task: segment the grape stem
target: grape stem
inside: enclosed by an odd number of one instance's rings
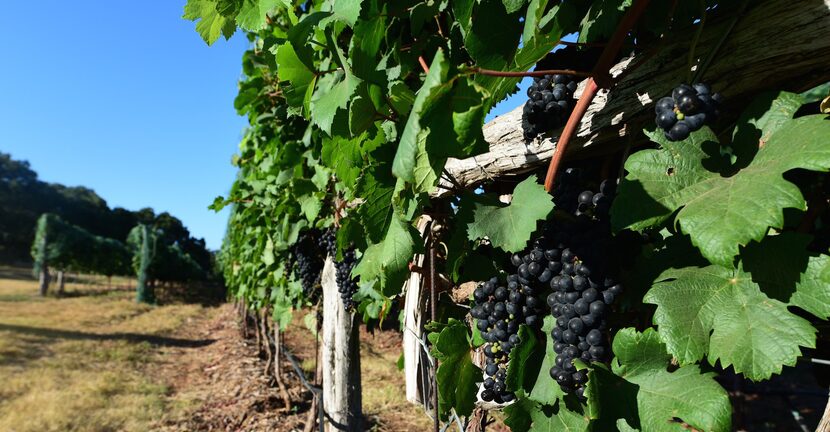
[[[599,89],[598,85],[593,78],[588,80],[587,85],[570,116],[563,131],[558,140],[554,154],[549,165],[545,181],[545,188],[550,194],[553,190],[555,176],[557,172],[566,147]]]
[[[524,71],[498,71],[476,67],[471,69],[471,72],[474,73],[488,76],[505,77],[538,77],[557,74],[562,75],[566,75],[584,78],[589,78],[593,75],[590,72],[578,71],[566,69],[544,70]]]
[[[429,68],[424,59],[423,56],[419,56],[418,59],[419,63],[421,67],[425,73],[429,73]]]
[[[554,154],[549,164],[545,180],[545,188],[550,194],[553,190],[555,177],[563,156],[570,141],[587,110],[597,93],[600,86],[607,88],[614,83],[610,75],[610,66],[619,52],[627,35],[649,4],[650,0],[637,0],[622,18],[615,32],[604,49],[592,73],[592,78],[588,79],[586,87],[570,116],[556,146]]]

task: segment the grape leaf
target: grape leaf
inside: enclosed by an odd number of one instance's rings
[[[459,416],[467,416],[472,413],[478,388],[477,382],[481,381],[481,370],[472,363],[470,336],[466,325],[462,322],[451,318],[436,337],[431,335],[430,340],[433,344],[432,352],[439,363],[436,378],[438,382],[439,408],[442,418],[446,418],[452,407]]]
[[[276,59],[280,66],[280,72],[281,86],[284,91],[286,102],[293,107],[303,107],[307,110],[309,106],[316,79],[316,75],[313,71],[308,69],[305,64],[301,61],[291,44],[287,42],[277,48],[276,55]]]
[[[533,331],[524,325],[521,325],[518,332],[521,343],[510,351],[508,358],[508,363],[507,374],[505,382],[509,390],[515,391],[523,388],[526,392],[532,388],[538,374],[538,370],[543,360],[544,350],[536,350],[538,343]]]
[[[556,323],[555,319],[552,315],[548,315],[544,318],[542,330],[544,337],[545,345],[543,361],[539,367],[533,388],[528,395],[528,398],[541,404],[549,403],[564,396],[560,386],[550,377],[550,370],[555,364],[555,359],[557,355],[553,349],[553,342],[550,334]]]
[[[374,243],[380,242],[386,232],[393,217],[393,208],[391,202],[395,186],[394,179],[382,170],[371,170],[363,175],[359,180],[356,189],[356,195],[362,197],[365,201],[357,208],[357,214],[365,229],[367,238]]]
[[[614,374],[634,385],[628,391],[636,390],[637,412],[639,416],[639,427],[643,432],[658,431],[677,431],[686,430],[681,421],[698,430],[713,431],[729,431],[731,426],[731,407],[727,392],[714,381],[714,373],[701,373],[699,366],[693,365],[683,366],[671,372],[667,370],[671,359],[657,333],[652,328],[640,333],[631,327],[618,331],[613,343],[615,358],[611,364]],[[618,399],[631,398],[630,394],[619,394]],[[587,393],[589,399],[595,395],[590,390]]]
[[[515,394],[517,399],[514,403],[504,408],[504,424],[508,426],[512,432],[527,432],[532,424],[530,416],[532,411],[538,409],[538,404],[527,398],[521,390]]]
[[[238,13],[236,16],[236,22],[240,28],[250,31],[258,31],[264,29],[266,25],[266,14],[273,9],[280,5],[286,7],[290,7],[290,0],[246,0],[241,2]]]
[[[507,14],[512,14],[519,11],[527,2],[527,0],[502,0]]]
[[[467,231],[470,239],[489,238],[494,247],[498,247],[508,252],[514,252],[524,249],[531,235],[536,229],[537,221],[545,219],[553,208],[552,198],[537,181],[534,174],[518,184],[514,190],[512,200],[509,205],[491,205],[476,203],[473,222],[468,227]]]
[[[830,319],[830,289],[828,289],[828,281],[824,274],[825,269],[830,268],[830,256],[824,255],[814,256],[809,258],[807,269],[799,281],[796,286],[796,291],[790,299],[790,304],[801,308],[825,320]]]
[[[188,0],[184,8],[184,13],[183,18],[192,21],[196,21],[196,30],[202,38],[208,45],[212,45],[220,36],[224,36],[227,40],[235,33],[236,25],[233,18],[227,18],[221,15],[217,10],[216,0]]]
[[[594,0],[588,14],[584,19],[579,34],[578,42],[594,42],[600,40],[607,40],[615,31],[622,16],[627,8],[631,6],[632,0]]]
[[[764,143],[782,126],[791,120],[793,116],[804,102],[804,97],[793,93],[772,91],[762,94],[756,97],[744,111],[737,121],[732,140],[733,151],[737,159],[736,165],[742,167],[747,166]]]
[[[443,84],[447,81],[449,64],[442,50],[439,50],[433,60],[428,73],[420,89],[417,94],[403,132],[402,132],[393,163],[393,172],[395,176],[411,183],[416,183],[416,168],[418,164],[419,154],[425,153],[425,137],[422,131],[420,116],[427,105],[441,97],[449,88]],[[428,183],[427,190],[437,178],[423,179],[422,182]]]
[[[532,422],[532,426],[529,430],[533,432],[586,431],[590,430],[590,426],[589,419],[585,416],[566,407],[562,400],[558,400],[554,406],[543,405],[530,412],[530,417]]]
[[[750,243],[741,253],[741,267],[751,274],[752,279],[764,293],[775,299],[803,309],[823,319],[830,317],[830,291],[823,279],[822,273],[830,261],[830,256],[811,254],[807,248],[812,239],[809,235],[792,232],[785,232],[778,235],[765,237],[761,242]]]
[[[800,346],[815,347],[815,330],[809,322],[789,312],[786,304],[766,296],[747,272],[716,266],[709,266],[704,268],[688,268],[666,271],[664,280],[658,282],[645,296],[644,302],[657,305],[654,321],[669,351],[683,364],[694,363],[707,355],[711,364],[719,360],[723,367],[733,366],[736,371],[755,381],[769,378],[774,373],[780,373],[783,365],[793,366],[800,353]]]
[[[332,16],[322,21],[321,24],[326,24],[331,21],[336,20],[344,23],[353,28],[360,14],[362,4],[362,0],[334,0],[332,7]]]
[[[511,62],[518,48],[522,26],[519,13],[508,13],[502,0],[483,0],[473,3],[472,12],[469,16],[470,22],[461,25],[468,29],[464,38],[464,46],[479,67],[501,70]]]
[[[398,177],[414,185],[416,192],[427,192],[432,189],[448,157],[466,157],[486,150],[487,144],[483,137],[482,126],[486,114],[484,102],[487,94],[468,77],[460,76],[450,76],[449,64],[442,51],[438,51],[435,57],[422,87],[418,93],[403,132],[393,164],[393,173]]]
[[[312,122],[328,135],[332,135],[332,125],[339,110],[345,109],[358,87],[362,81],[356,77],[348,69],[344,72],[336,72],[326,75],[319,80],[319,87],[314,93],[311,99],[310,109],[314,114],[311,118]]]
[[[323,161],[327,166],[332,167],[340,182],[352,188],[356,183],[363,163],[363,154],[366,149],[375,147],[385,139],[383,132],[379,130],[375,130],[373,135],[369,132],[364,132],[354,138],[349,138],[338,136],[323,139],[322,153],[321,156]]]
[[[819,171],[830,170],[830,148],[825,138],[830,135],[830,123],[821,116],[808,116],[792,120],[779,127],[762,146],[753,160],[747,167],[728,177],[721,175],[724,160],[706,156],[714,153],[716,142],[712,131],[704,130],[693,133],[691,139],[680,143],[669,143],[661,134],[651,133],[652,140],[661,144],[663,149],[638,152],[627,161],[626,167],[630,174],[621,186],[619,196],[612,209],[612,221],[616,229],[627,227],[640,229],[663,222],[679,208],[676,218],[683,232],[689,234],[693,242],[710,262],[730,268],[740,246],[764,237],[770,227],[780,228],[783,224],[783,208],[805,209],[806,204],[798,188],[781,176],[784,172],[798,168]]]
[[[360,261],[353,270],[352,274],[366,280],[378,279],[382,293],[387,296],[393,296],[398,294],[409,273],[408,265],[417,250],[416,246],[421,244],[415,240],[420,238],[418,232],[407,223],[399,218],[393,215],[383,241],[368,247]]]

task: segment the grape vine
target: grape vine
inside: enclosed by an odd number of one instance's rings
[[[724,62],[689,56],[697,76],[713,84],[682,85],[652,106],[642,103],[623,116],[626,136],[577,161],[567,150],[597,94],[613,102],[627,73],[648,65],[663,45],[686,42],[693,29],[698,51],[723,45],[699,34],[721,30],[723,35],[746,30],[734,24],[747,13],[733,2],[650,2],[646,0],[580,2],[473,0],[442,1],[322,0],[301,3],[254,0],[229,7],[224,0],[189,0],[184,13],[207,43],[232,35],[238,26],[250,33],[236,107],[250,122],[234,161],[240,173],[228,196],[217,198],[212,207],[233,206],[220,260],[232,294],[254,308],[269,308],[284,327],[293,313],[317,302],[315,290],[325,256],[333,258],[342,304],[366,321],[385,319],[411,272],[428,272],[414,265],[416,255],[439,250],[441,259],[431,263],[453,289],[473,283],[469,309],[442,300],[427,330],[431,355],[437,360],[438,420],[471,419],[476,407],[496,407],[511,430],[678,430],[682,424],[698,430],[730,431],[732,419],[728,393],[713,377],[728,367],[750,380],[764,380],[794,364],[803,351],[816,345],[817,323],[830,317],[828,251],[807,249],[820,234],[820,217],[804,216],[817,207],[803,198],[818,189],[792,171],[830,171],[830,122],[809,107],[822,99],[762,86],[733,99],[734,85],[706,70]],[[488,174],[479,184],[453,177],[448,160],[466,162],[499,148],[484,140],[484,116],[515,90],[520,77],[536,75],[520,120],[513,126],[516,147],[564,125],[551,158],[549,148],[527,150],[523,161],[552,158],[543,188],[535,165],[514,169],[515,178]],[[585,62],[537,65],[571,32],[579,36],[569,49]],[[628,88],[640,102],[664,95],[676,82],[654,82],[654,88]],[[444,228],[427,247],[415,226],[425,218]],[[629,234],[638,238],[636,253],[616,247]],[[791,266],[782,275],[770,276],[771,263]],[[636,55],[612,74],[613,62],[632,53]],[[683,400],[656,398],[655,394],[684,394]],[[591,134],[599,136],[608,124],[591,125]],[[729,96],[724,105],[713,87]],[[573,168],[558,172],[563,159]],[[696,27],[705,13],[706,27]]]

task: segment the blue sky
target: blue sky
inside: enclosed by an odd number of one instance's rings
[[[45,0],[37,2],[8,2],[0,15],[0,59],[0,151],[11,153],[14,158],[28,160],[42,180],[91,187],[111,205],[135,210],[149,205],[158,212],[167,211],[182,219],[194,236],[205,238],[210,248],[220,247],[228,214],[216,214],[206,209],[216,195],[225,194],[235,177],[235,168],[229,164],[247,121],[236,115],[232,105],[241,71],[241,56],[248,44],[242,33],[208,48],[194,30],[194,23],[181,19],[184,0],[150,0],[142,2]]]
[[[241,56],[248,44],[242,32],[209,48],[199,37],[192,22],[181,19],[185,0],[150,0],[138,3],[119,1],[73,2],[45,0],[38,2],[13,2],[6,4],[0,17],[0,59],[0,151],[10,153],[16,159],[28,160],[42,180],[92,188],[113,207],[118,206],[134,210],[147,206],[178,216],[196,237],[205,237],[209,248],[219,248],[224,233],[228,210],[218,214],[206,209],[216,196],[226,194],[235,176],[235,168],[229,164],[247,121],[235,113],[232,105],[241,71]],[[487,120],[522,104],[529,79],[524,79],[521,91],[493,109]]]

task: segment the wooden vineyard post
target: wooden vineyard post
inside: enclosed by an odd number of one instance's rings
[[[829,400],[826,406],[822,417],[816,430],[816,432],[830,432],[830,402]]]
[[[63,270],[59,270],[57,274],[57,287],[58,291],[57,292],[59,296],[63,295],[65,291],[65,273]]]
[[[423,293],[422,286],[424,279],[420,272],[412,272],[403,289],[405,293],[403,344],[404,362],[404,371],[406,383],[406,397],[409,402],[424,405],[425,409],[431,409],[431,389],[430,379],[431,375],[429,355],[423,344],[423,333],[424,317],[422,311],[426,310],[426,297]],[[426,230],[432,219],[428,216],[422,216],[415,226],[424,238]],[[425,262],[424,254],[417,254],[413,259],[413,264],[418,267],[422,267]]]
[[[359,328],[356,315],[345,310],[338,291],[335,267],[331,257],[326,259],[321,277],[323,293],[322,360],[322,369],[323,405],[327,420],[325,431],[351,431],[362,430],[362,393],[360,363]]]

